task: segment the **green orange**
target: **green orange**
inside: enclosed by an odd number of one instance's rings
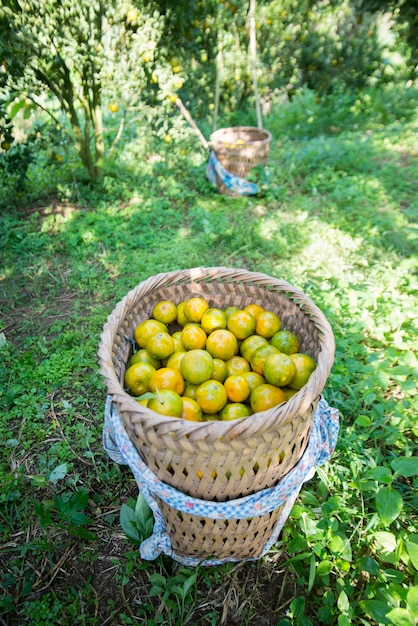
[[[200,384],[211,378],[214,369],[213,358],[208,351],[200,349],[194,349],[185,353],[180,365],[180,370],[185,380],[186,381],[193,384]]]

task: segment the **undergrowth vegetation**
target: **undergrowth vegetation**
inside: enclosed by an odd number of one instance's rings
[[[306,90],[290,102],[275,102],[264,124],[274,135],[267,170],[253,172],[261,184],[258,196],[233,199],[218,194],[205,177],[206,154],[186,125],[173,119],[179,131],[170,145],[154,139],[151,133],[130,131],[107,165],[103,186],[93,186],[79,177],[70,148],[63,163],[40,147],[28,166],[25,185],[16,189],[16,180],[3,181],[0,238],[0,351],[0,439],[3,452],[0,463],[1,595],[1,623],[42,625],[67,624],[266,624],[273,625],[350,624],[411,626],[418,623],[417,418],[417,188],[418,182],[417,93],[412,89],[321,98]],[[281,278],[304,290],[322,310],[333,327],[337,345],[334,366],[323,396],[340,411],[341,431],[334,456],[303,488],[276,545],[259,562],[187,569],[164,556],[150,563],[139,559],[138,544],[151,529],[147,511],[137,504],[138,491],[129,470],[112,462],[104,453],[101,442],[105,395],[96,357],[101,328],[117,302],[139,282],[156,273],[202,265],[240,267]],[[255,121],[242,115],[241,123]]]

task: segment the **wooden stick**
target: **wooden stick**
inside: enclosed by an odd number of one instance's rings
[[[257,82],[257,68],[256,31],[255,22],[256,0],[250,0],[249,18],[250,26],[250,59],[252,75],[253,87],[254,91],[257,121],[258,128],[262,129],[262,121],[260,105]]]
[[[196,124],[192,118],[189,112],[184,105],[180,98],[177,98],[175,103],[181,112],[184,117],[193,129],[206,149],[209,149],[209,144]]]

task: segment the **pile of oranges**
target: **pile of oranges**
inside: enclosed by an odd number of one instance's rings
[[[130,359],[124,377],[125,387],[136,400],[159,414],[193,421],[230,420],[246,417],[257,412],[267,410],[286,401],[306,384],[316,365],[309,355],[299,352],[299,339],[294,333],[283,328],[279,316],[256,303],[240,308],[233,306],[223,309],[211,307],[203,297],[192,297],[177,304],[169,300],[160,300],[152,309],[151,317],[140,323],[134,330],[136,350]],[[169,332],[173,326],[181,330]]]

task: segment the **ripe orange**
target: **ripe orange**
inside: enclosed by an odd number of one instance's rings
[[[180,367],[181,361],[184,356],[186,353],[185,349],[184,351],[175,352],[170,356],[168,360],[167,359],[166,367],[179,370],[180,372]]]
[[[236,403],[229,403],[220,411],[219,416],[220,420],[227,421],[250,416],[250,411],[248,407],[244,404],[235,402]]]
[[[141,348],[145,348],[148,340],[152,335],[163,332],[168,333],[167,326],[161,322],[149,318],[140,323],[134,330],[134,338],[137,344]]]
[[[124,377],[124,384],[134,396],[140,396],[148,391],[151,377],[157,370],[151,364],[139,362],[132,365],[126,370]]]
[[[251,304],[244,307],[244,311],[246,311],[252,315],[256,320],[261,313],[265,311],[264,307],[258,304],[254,303]]]
[[[314,360],[308,355],[303,353],[296,353],[289,355],[293,362],[296,368],[296,373],[292,380],[287,385],[293,389],[300,390],[307,382],[311,374],[316,368],[316,364]]]
[[[283,387],[282,389],[286,396],[287,400],[289,400],[299,391],[296,389],[292,389],[289,387]]]
[[[161,360],[168,359],[174,351],[174,341],[170,334],[166,332],[160,332],[150,336],[146,343],[145,347],[149,354],[155,359]]]
[[[270,355],[279,353],[279,351],[273,346],[269,344],[261,345],[261,346],[255,350],[251,358],[251,362],[250,362],[252,370],[262,375],[264,374],[264,366],[265,362]]]
[[[206,343],[206,350],[211,354],[213,358],[218,358],[223,360],[227,360],[236,354],[238,350],[238,344],[235,335],[230,331],[226,329],[219,329],[212,332],[208,337]]]
[[[187,397],[191,398],[195,400],[196,398],[196,391],[198,387],[198,385],[190,383],[186,381],[185,382],[185,387],[183,393],[183,397]]]
[[[202,317],[204,312],[209,308],[209,304],[204,298],[198,297],[193,297],[185,301],[184,306],[184,314],[187,320],[191,322],[195,322],[200,323]]]
[[[184,326],[188,321],[186,317],[184,312],[184,308],[185,302],[180,302],[177,306],[177,322],[180,326]]]
[[[249,372],[251,368],[247,360],[242,357],[238,356],[233,356],[225,362],[226,368],[227,376],[230,376],[234,374],[240,374],[244,372]]]
[[[288,385],[295,375],[296,371],[296,367],[290,356],[282,353],[278,353],[269,356],[264,364],[264,376],[267,382],[280,387]]]
[[[248,382],[250,388],[250,392],[251,392],[258,386],[265,383],[266,381],[264,377],[260,374],[254,371],[249,371],[251,372],[244,372],[240,375]]]
[[[251,361],[252,354],[254,353],[255,349],[259,347],[268,343],[267,339],[258,335],[251,335],[243,340],[240,346],[240,352],[241,356],[249,362]]]
[[[232,313],[233,313],[240,310],[239,307],[235,306],[230,306],[226,308],[223,310],[227,320],[228,320]]]
[[[256,321],[254,317],[249,313],[243,310],[239,310],[232,313],[228,319],[227,324],[227,329],[231,331],[235,335],[237,339],[242,340],[255,333],[256,329]]]
[[[212,361],[214,362],[214,367],[212,375],[212,379],[216,380],[222,383],[223,383],[227,375],[227,370],[225,361],[216,358]]]
[[[198,385],[211,378],[214,369],[213,358],[208,351],[199,349],[196,349],[186,352],[181,362],[180,370],[185,380],[190,383]]]
[[[151,364],[155,369],[161,366],[161,362],[159,360],[155,359],[149,354],[145,348],[142,348],[133,354],[129,361],[129,366],[140,362],[147,363]]]
[[[169,389],[181,395],[183,394],[185,383],[184,379],[180,371],[177,369],[167,367],[163,367],[153,372],[149,382],[149,390],[154,391],[164,389]]]
[[[271,311],[265,311],[259,315],[256,322],[256,333],[268,339],[272,337],[275,333],[281,329],[281,321],[277,314]]]
[[[297,353],[299,349],[299,341],[297,336],[293,332],[283,329],[278,331],[274,334],[270,340],[271,345],[275,346],[279,351],[286,354],[290,354]]]
[[[183,411],[183,401],[179,394],[170,389],[162,389],[155,392],[155,397],[148,400],[148,408],[151,410],[163,415],[168,416],[181,418]]]
[[[191,421],[202,421],[202,412],[201,408],[197,402],[193,399],[189,397],[184,397],[184,395],[182,399],[183,403],[183,407],[182,418]]]
[[[181,342],[186,350],[200,349],[204,349],[206,344],[207,336],[205,331],[200,326],[188,323],[183,328],[181,335]]]
[[[177,319],[177,307],[175,303],[169,300],[162,300],[155,304],[152,310],[151,316],[155,319],[165,324],[169,324],[173,322]]]
[[[224,386],[218,381],[211,379],[200,384],[196,391],[196,400],[201,408],[203,413],[211,415],[219,412],[227,403],[227,394]]]
[[[203,314],[200,322],[203,329],[207,335],[214,331],[214,330],[226,328],[227,323],[225,313],[221,309],[217,308],[208,308]]]
[[[252,391],[250,398],[250,404],[254,413],[267,410],[281,403],[286,401],[286,396],[282,389],[273,385],[267,383],[259,386]]]
[[[237,375],[231,375],[226,378],[224,385],[228,398],[229,402],[239,403],[243,402],[247,399],[250,394],[250,387],[248,382],[243,376]]]

